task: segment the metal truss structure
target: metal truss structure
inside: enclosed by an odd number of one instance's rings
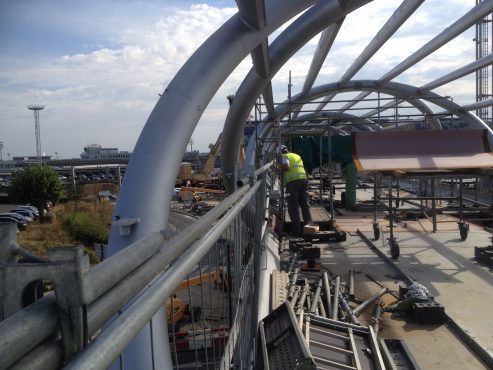
[[[425,115],[434,116],[423,100],[432,100],[449,114],[457,114],[473,127],[488,128],[490,144],[493,148],[493,131],[469,111],[430,90],[491,63],[490,55],[420,87],[407,86],[393,82],[395,78],[478,22],[493,11],[493,1],[482,1],[401,62],[374,81],[351,81],[354,76],[424,2],[423,0],[404,0],[367,46],[348,68],[338,81],[328,85],[314,87],[315,81],[343,22],[352,11],[368,4],[369,0],[339,1],[290,0],[256,1],[238,0],[238,12],[210,37],[190,58],[167,87],[152,112],[139,138],[129,165],[114,216],[119,222],[113,224],[110,239],[110,253],[114,253],[150,232],[161,229],[168,219],[168,211],[165,205],[169,203],[181,156],[205,108],[219,87],[234,69],[250,53],[252,57],[253,65],[237,92],[226,118],[223,132],[222,161],[223,171],[229,190],[233,190],[238,151],[243,132],[243,127],[259,95],[263,96],[268,116],[260,129],[260,138],[274,137],[272,122],[284,117],[288,112],[284,103],[275,107],[271,81],[282,66],[304,45],[321,32],[320,39],[301,92],[292,98],[291,104],[301,105],[322,97],[323,101],[317,110],[321,111],[337,93],[349,90],[362,92],[341,109],[346,111],[371,93],[377,91],[413,101]],[[250,140],[247,152],[247,167],[259,166],[254,161],[257,140]],[[158,340],[150,335],[140,335],[138,348],[149,347]],[[291,19],[295,19],[272,42],[268,43],[268,36]],[[130,232],[122,235],[117,223],[126,223]],[[262,150],[269,151],[275,143],[271,140]],[[434,122],[431,127],[439,128],[439,122]],[[158,336],[166,339],[166,332]],[[155,184],[151,189],[149,179]],[[154,207],[161,203],[163,207]]]
[[[262,178],[270,152],[277,144],[280,130],[294,120],[310,125],[324,120],[337,131],[343,131],[347,123],[363,123],[362,130],[391,129],[378,118],[388,109],[398,110],[403,101],[415,109],[431,129],[441,130],[441,117],[460,117],[470,128],[487,129],[489,145],[493,148],[493,130],[470,111],[493,105],[493,98],[464,106],[455,103],[451,98],[454,94],[438,94],[432,90],[493,64],[493,56],[485,55],[422,86],[414,86],[397,82],[396,78],[493,12],[493,0],[483,0],[396,65],[374,79],[353,80],[356,75],[423,4],[425,0],[404,0],[338,80],[315,86],[317,78],[345,21],[353,11],[371,5],[371,0],[237,0],[238,13],[228,20],[190,57],[164,91],[150,115],[134,149],[113,215],[109,246],[109,263],[83,274],[75,312],[66,309],[78,319],[76,344],[64,341],[64,346],[78,355],[66,368],[105,368],[113,362],[112,368],[143,369],[170,369],[173,363],[163,304],[176,287],[210,250],[226,228],[248,229],[245,240],[253,240],[251,260],[245,268],[244,285],[238,285],[232,329],[238,342],[229,340],[222,368],[230,368],[233,358],[248,364],[248,348],[239,348],[237,344],[246,342],[239,336],[255,332],[262,305],[259,268],[262,250],[259,246],[265,236],[265,193],[270,183],[269,176]],[[225,119],[221,153],[224,178],[234,200],[223,204],[211,218],[201,222],[203,236],[198,242],[189,232],[171,242],[164,241],[163,231],[168,225],[172,192],[183,153],[202,114],[218,89],[238,65],[251,54],[253,65],[238,89]],[[272,80],[276,74],[298,51],[319,33],[320,38],[301,91],[279,104],[275,104]],[[130,278],[135,280],[130,265],[147,278],[131,285],[143,289],[131,302],[124,286],[120,288],[126,291],[121,316],[107,323],[93,345],[86,348],[80,334],[91,335],[102,326],[102,316],[95,315],[94,310],[103,303],[113,308],[112,300],[121,292],[110,290],[128,273]],[[245,168],[237,172],[238,148],[243,136],[244,123],[261,95],[267,112],[257,128],[257,132],[248,143]],[[341,106],[333,107],[337,94],[359,93]],[[377,104],[356,113],[356,107],[377,95]],[[220,221],[215,220],[233,203],[238,202],[227,216]],[[245,190],[237,189],[238,180],[247,175]],[[254,309],[245,311],[245,300],[247,296]],[[155,275],[145,272],[147,263],[152,264]],[[242,317],[246,317],[247,330],[239,327]],[[7,348],[8,341],[0,341],[0,351]],[[282,29],[274,40],[270,41],[269,36]],[[252,286],[253,291],[244,292],[244,286]],[[304,108],[316,104],[315,110]],[[381,95],[392,98],[380,100]],[[99,287],[99,279],[106,282]]]

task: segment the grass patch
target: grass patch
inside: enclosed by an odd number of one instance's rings
[[[106,244],[108,239],[108,231],[106,227],[98,221],[93,219],[87,214],[79,212],[75,212],[68,216],[65,221],[65,226],[67,230],[73,238],[87,244],[99,243]]]
[[[107,243],[109,228],[111,221],[111,215],[114,204],[106,201],[100,202],[94,202],[92,194],[77,203],[77,212],[74,211],[74,202],[69,202],[58,204],[51,209],[54,218],[52,223],[46,223],[32,222],[28,225],[27,230],[18,233],[18,244],[31,251],[37,255],[46,257],[48,249],[61,246],[78,245],[83,245],[90,258],[91,263],[97,263],[97,258],[94,253],[94,243]]]

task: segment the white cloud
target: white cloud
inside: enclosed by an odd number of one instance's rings
[[[69,156],[78,156],[87,140],[96,141],[105,146],[110,143],[124,121],[127,128],[126,139],[112,144],[131,151],[139,133],[158,97],[180,67],[210,34],[236,11],[232,8],[220,9],[204,4],[192,6],[188,9],[178,9],[152,24],[139,27],[127,27],[118,35],[113,36],[121,47],[100,47],[88,53],[80,52],[59,56],[40,64],[30,64],[17,68],[17,62],[4,67],[0,73],[0,88],[6,97],[0,103],[6,121],[2,125],[2,139],[12,152],[23,155],[34,153],[34,146],[18,145],[24,139],[18,136],[15,121],[32,119],[24,107],[33,102],[41,102],[47,107],[41,114],[42,137],[47,153],[57,152]],[[70,135],[63,135],[65,140],[53,141],[58,135],[50,131],[50,126],[65,132],[69,121]],[[8,90],[18,90],[17,95],[7,94]],[[95,131],[89,130],[94,125]]]
[[[423,3],[416,11],[352,79],[378,79],[448,27],[475,5],[456,0],[448,2],[436,0],[430,0]],[[370,3],[347,16],[323,66],[315,85],[324,84],[337,81],[360,54],[393,13],[399,4],[392,0],[378,0]],[[474,45],[471,41],[474,29],[470,29],[433,53],[397,77],[395,81],[420,86],[473,61],[475,57]],[[295,93],[300,90],[311,61],[311,55],[299,53],[285,65],[278,75],[283,77],[286,86],[288,71],[291,70]],[[451,83],[440,91],[446,91],[446,95],[458,94],[457,99],[465,103],[472,103],[475,94],[474,79],[469,78],[462,81],[460,90]]]
[[[54,25],[60,34],[74,32],[79,43],[69,45],[70,52],[35,55],[31,58],[16,59],[15,55],[5,55],[0,62],[0,111],[1,139],[7,148],[3,151],[20,155],[33,154],[35,150],[32,112],[27,111],[26,106],[33,103],[45,104],[46,108],[41,114],[43,150],[52,155],[56,151],[62,156],[78,156],[84,144],[97,142],[104,146],[116,146],[123,150],[132,150],[140,132],[158,97],[179,69],[199,46],[235,12],[236,8],[222,8],[205,4],[198,4],[185,8],[176,4],[172,7],[150,2],[114,2],[106,0],[99,3],[90,1],[76,10],[47,8],[42,14],[27,13],[26,18],[32,22],[40,21],[46,29]],[[459,1],[427,0],[418,10],[355,77],[377,79],[452,23],[473,6]],[[393,0],[379,0],[370,3],[347,17],[316,83],[321,84],[337,81],[391,15],[398,4]],[[469,31],[404,73],[395,80],[419,86],[474,60],[474,48]],[[225,96],[236,91],[251,67],[251,60],[248,56],[235,70],[216,95],[205,112],[194,134],[195,146],[205,151],[209,142],[215,142],[229,107]],[[293,95],[301,89],[319,37],[315,37],[292,58],[278,73],[273,83],[275,102],[281,102],[287,98],[288,73],[292,73]],[[464,103],[472,103],[474,91],[474,79],[469,76],[455,83],[437,90],[446,95],[458,95],[456,99]]]

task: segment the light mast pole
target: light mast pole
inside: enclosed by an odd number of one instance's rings
[[[39,111],[44,109],[44,106],[40,105],[29,105],[27,108],[30,110],[34,111],[35,125],[36,148],[36,154],[40,163],[42,163],[41,141],[40,134],[39,112]]]

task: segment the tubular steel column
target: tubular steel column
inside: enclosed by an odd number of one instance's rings
[[[351,164],[346,165],[346,186],[345,190],[346,194],[345,201],[345,209],[353,209],[356,205],[356,192],[357,174],[356,167],[354,163],[349,163]]]
[[[436,205],[436,180],[437,179],[433,178],[429,181],[431,181],[432,202],[432,219],[433,233],[436,233],[437,231],[437,224]]]
[[[329,177],[329,181],[330,207],[331,225],[331,229],[334,230],[334,192],[335,188],[333,184],[332,163],[332,143],[331,145],[332,132],[329,125],[328,134],[328,155]]]
[[[493,25],[492,14],[489,14],[476,24],[476,35],[475,39],[476,51],[476,60],[489,56],[490,50],[493,50],[493,42],[491,38],[493,35]],[[492,79],[493,75],[490,65],[476,71],[476,101],[478,102],[486,100],[493,96],[492,87],[493,89],[493,84]],[[491,127],[493,127],[491,114],[492,110],[491,106],[478,109],[476,112],[479,117]],[[485,0],[476,0],[476,5],[478,5]]]
[[[389,211],[388,209],[389,215],[390,237],[391,241],[392,240],[394,239],[393,226],[394,228],[393,217],[393,210],[392,197],[393,199],[392,192],[393,190],[392,185],[393,179],[390,175],[389,177],[388,184],[388,203]]]

